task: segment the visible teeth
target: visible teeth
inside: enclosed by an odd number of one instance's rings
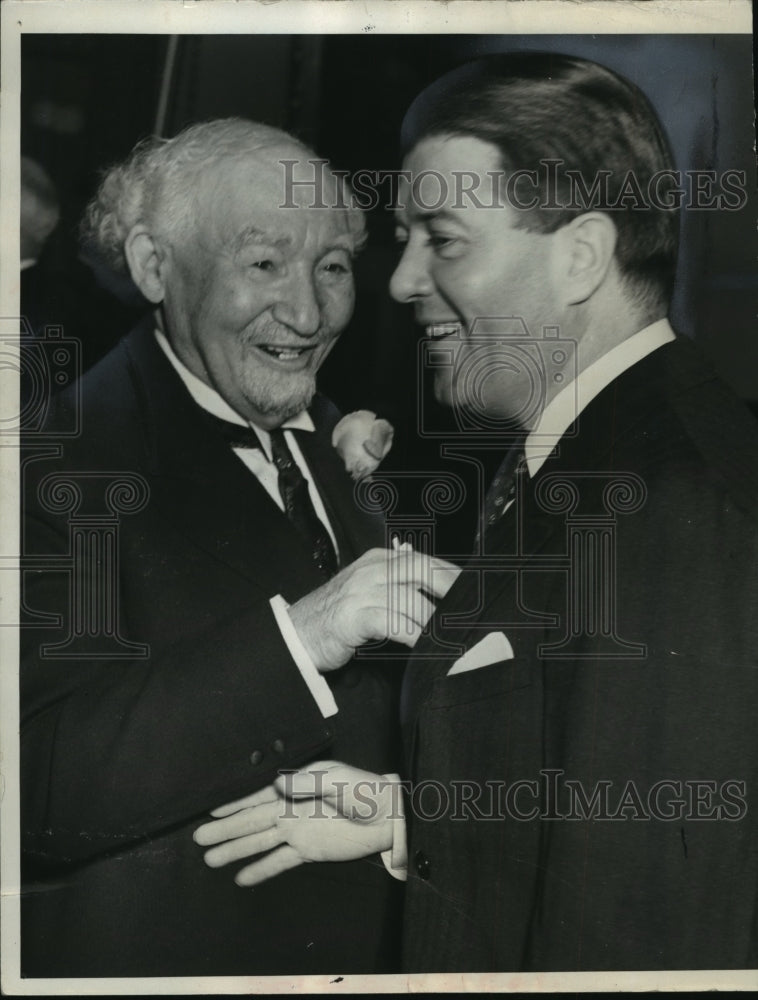
[[[457,334],[460,332],[460,324],[456,323],[446,323],[440,324],[430,325],[426,327],[426,334],[429,338],[436,339]]]
[[[264,345],[260,345],[262,350],[272,356],[282,360],[292,360],[297,358],[303,353],[305,349],[280,348],[272,347]]]

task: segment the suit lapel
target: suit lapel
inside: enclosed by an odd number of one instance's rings
[[[538,626],[552,622],[552,618],[540,613],[539,609],[526,608],[523,603],[518,567],[537,559],[556,533],[558,526],[554,520],[535,513],[532,495],[535,484],[527,480],[515,503],[504,515],[494,531],[488,533],[488,556],[484,558],[474,555],[470,557],[453,587],[439,604],[429,629],[415,647],[405,675],[402,698],[403,723],[412,723],[435,682],[446,675],[455,660],[489,632],[502,631],[513,637],[513,629]]]
[[[490,631],[500,629],[508,633],[508,624],[519,627],[539,625],[540,608],[529,608],[525,618],[518,573],[509,567],[511,559],[536,571],[547,546],[562,548],[567,523],[563,514],[551,515],[539,509],[534,494],[541,480],[550,475],[567,475],[588,470],[624,471],[624,461],[619,458],[618,445],[642,419],[670,405],[671,397],[685,394],[708,378],[700,364],[692,361],[690,345],[676,341],[658,349],[616,379],[598,395],[563,436],[555,454],[546,461],[533,480],[528,480],[515,508],[510,508],[487,535],[487,551],[493,554],[494,567],[488,571],[485,563],[472,557],[454,586],[438,607],[430,631],[417,643],[405,675],[402,702],[404,723],[412,725],[432,685],[447,673],[455,658]],[[544,615],[542,624],[549,625],[554,619]]]
[[[197,406],[149,331],[139,331],[126,343],[142,419],[142,428],[151,488],[151,503],[190,541],[268,592],[272,585],[292,601],[323,582],[306,549],[286,517],[252,473],[198,411]]]

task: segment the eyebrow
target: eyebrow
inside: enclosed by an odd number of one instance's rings
[[[367,232],[364,230],[360,233],[347,232],[336,236],[332,242],[325,248],[325,252],[329,252],[333,250],[345,250],[349,252],[364,242],[367,237]]]
[[[235,239],[235,251],[240,252],[250,244],[263,243],[280,248],[286,248],[292,245],[294,241],[292,237],[288,235],[277,236],[272,233],[255,226],[249,226],[240,232]],[[363,248],[368,238],[368,234],[365,229],[359,234],[347,233],[343,236],[338,236],[334,242],[324,249],[323,256],[333,251],[340,250],[352,254],[358,254]]]
[[[266,243],[278,247],[284,247],[292,244],[292,238],[289,236],[278,236],[254,226],[249,226],[240,232],[235,239],[235,246],[237,250],[241,250],[250,243]]]
[[[396,223],[401,224],[401,218],[410,222],[417,222],[426,223],[439,219],[443,221],[455,221],[458,216],[454,212],[446,208],[434,209],[418,209],[408,205],[401,207],[395,207]]]

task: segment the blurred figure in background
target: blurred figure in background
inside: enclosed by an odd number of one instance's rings
[[[21,157],[21,163],[20,244],[21,272],[25,271],[36,264],[48,238],[60,220],[60,210],[56,190],[46,171],[35,161],[28,157]]]
[[[80,374],[90,368],[116,344],[148,309],[149,305],[128,277],[115,275],[102,264],[91,248],[85,245],[79,251],[74,233],[69,233],[64,223],[65,211],[55,185],[47,171],[33,158],[22,156],[21,161],[20,235],[20,307],[23,333],[42,338],[46,326],[60,328],[64,336],[79,340]],[[28,390],[22,377],[22,399]]]
[[[24,156],[21,160],[20,226],[20,253],[21,287],[20,294],[21,314],[26,320],[30,331],[38,335],[45,323],[51,321],[48,311],[48,292],[45,271],[40,268],[39,262],[46,243],[60,220],[60,207],[57,193],[52,181],[42,166],[34,160]]]

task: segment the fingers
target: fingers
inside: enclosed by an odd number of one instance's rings
[[[349,593],[367,593],[389,580],[391,585],[404,585],[419,588],[438,598],[446,594],[461,572],[460,567],[442,559],[414,550],[407,542],[393,549],[382,548],[370,550],[341,572],[332,582],[341,577]]]
[[[356,787],[362,791],[384,787],[390,784],[384,776],[347,765],[338,761],[327,760],[313,763],[298,771],[284,774],[277,780],[277,786],[283,795],[293,799],[302,798],[321,798],[336,806],[339,811],[351,817],[356,804],[355,793]],[[285,822],[289,817],[282,814],[281,819]]]
[[[361,839],[360,824],[373,822],[381,817],[391,816],[397,807],[400,792],[398,780],[390,780],[387,776],[359,769],[343,764],[335,764],[329,773],[326,783],[325,799],[337,809],[340,815],[354,822],[349,836]],[[346,832],[343,826],[343,836],[347,836]]]
[[[284,838],[279,830],[275,826],[256,833],[227,841],[205,852],[204,857],[205,863],[212,868],[218,868],[230,863],[268,851],[284,842]]]
[[[390,577],[406,585],[424,589],[428,593],[436,597],[444,597],[460,573],[460,567],[441,559],[421,553],[411,548],[401,548],[388,553],[394,562],[390,566]]]
[[[356,648],[367,642],[391,638],[413,647],[435,610],[433,601],[446,595],[459,573],[457,566],[401,545],[398,549],[374,549],[367,552],[321,587],[292,605],[288,613],[297,634],[320,672],[337,669],[349,660]],[[224,814],[233,810],[229,807]]]
[[[214,845],[228,840],[250,834],[254,834],[274,826],[278,816],[282,811],[283,807],[281,799],[277,798],[274,802],[268,802],[236,813],[226,818],[216,820],[200,826],[193,835],[195,842],[202,846]]]
[[[305,861],[298,852],[289,845],[285,844],[273,851],[265,857],[240,870],[235,879],[236,884],[243,887],[251,887],[259,884],[301,864]]]
[[[391,846],[395,783],[380,775],[331,760],[313,763],[297,772],[286,772],[277,779],[275,788],[261,791],[278,795],[274,801],[265,801],[203,825],[195,833],[196,843],[209,848],[204,855],[205,863],[213,869],[254,857],[254,861],[237,874],[235,881],[241,886],[253,886],[307,861],[344,861],[366,856]]]
[[[379,806],[391,811],[395,806],[397,795],[397,782],[389,780],[386,776],[357,768],[337,761],[328,760],[316,762],[296,772],[290,772],[277,779],[277,786],[281,793],[294,801],[301,800],[293,806],[291,815],[280,814],[280,827],[286,834],[288,822],[297,814],[301,820],[309,815],[302,801],[305,797],[321,799],[325,806],[319,808],[319,813],[322,818],[334,811],[348,819],[364,822],[374,819],[379,811]]]
[[[462,568],[435,558],[432,561],[432,573],[431,586],[427,588],[429,593],[438,598],[442,598],[446,596],[448,592],[459,576]]]
[[[444,597],[460,574],[462,568],[445,560],[435,557],[429,557],[430,576],[429,581],[424,583],[424,589],[437,598]]]
[[[377,609],[381,620],[377,624],[377,630],[393,640],[400,635],[415,635],[424,628],[436,610],[436,606],[414,587],[402,585],[389,591],[389,606],[385,609]]]
[[[393,641],[403,645],[409,648],[413,648],[422,635],[424,630],[424,626],[410,618],[403,616],[400,625],[395,629],[388,632],[387,637]]]
[[[277,796],[274,786],[270,785],[263,788],[250,795],[214,809],[210,814],[217,818],[228,816],[245,808],[253,807],[266,802],[271,802],[276,800]]]

